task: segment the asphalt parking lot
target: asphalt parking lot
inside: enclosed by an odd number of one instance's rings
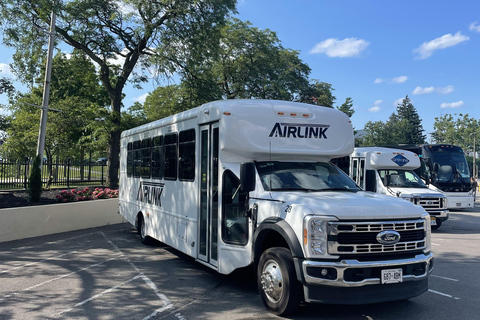
[[[143,246],[131,224],[119,224],[110,226],[29,239],[0,243],[0,319],[278,319],[265,310],[258,294],[251,270],[245,269],[228,276],[220,275],[173,249],[158,243],[152,246]],[[472,210],[452,212],[451,217],[442,227],[433,234],[432,242],[437,264],[430,280],[430,291],[408,301],[358,306],[304,305],[292,319],[473,319],[480,313],[480,250],[480,206]]]

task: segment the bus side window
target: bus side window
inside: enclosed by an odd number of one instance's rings
[[[195,129],[188,129],[190,130],[181,131],[179,134],[179,155],[178,172],[180,181],[194,181],[195,173]]]
[[[131,177],[133,173],[133,144],[131,141],[127,146],[127,166],[126,170],[127,174],[127,177]]]
[[[163,160],[163,136],[158,136],[153,138],[152,145],[152,178],[157,179],[162,179],[163,177],[163,168],[162,164]]]
[[[142,159],[141,158],[141,141],[134,141],[133,144],[133,176],[136,177],[140,177],[141,173],[141,163]]]
[[[165,180],[177,180],[177,174],[178,152],[177,154],[178,146],[178,137],[177,133],[169,134],[164,136],[164,164],[163,171]]]
[[[244,215],[244,211],[246,207],[247,193],[240,190],[240,182],[236,176],[230,171],[226,171],[224,175],[223,186],[223,199],[222,222],[222,238],[225,243],[236,244],[246,244],[248,240],[248,220]]]
[[[150,178],[151,170],[151,140],[152,139],[149,138],[142,140],[141,161],[141,177],[146,178]]]

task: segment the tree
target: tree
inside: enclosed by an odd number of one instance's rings
[[[432,138],[438,143],[446,143],[460,146],[464,151],[473,150],[474,136],[475,138],[476,145],[478,145],[480,140],[480,120],[471,117],[467,114],[447,114],[440,117],[435,117],[434,128],[435,131],[432,134]],[[475,150],[479,151],[478,146]]]
[[[321,82],[318,80],[312,80],[300,93],[299,99],[301,103],[302,102],[326,107],[333,108],[336,98],[332,93],[333,89],[331,84],[325,82]]]
[[[400,134],[399,137],[399,143],[412,144],[420,144],[425,143],[426,137],[423,133],[425,131],[421,123],[422,120],[420,118],[417,111],[409,98],[407,94],[405,98],[397,106],[398,123],[396,127],[398,128]]]
[[[360,144],[363,146],[392,146],[400,144],[420,144],[425,143],[425,135],[423,135],[424,130],[417,112],[407,95],[403,101],[397,105],[397,113],[392,113],[387,122],[378,121],[374,122],[370,121],[365,125],[366,135]]]
[[[351,97],[347,97],[345,101],[341,106],[337,107],[338,110],[344,112],[350,119],[355,112],[355,111],[353,108],[353,101]]]
[[[179,85],[171,85],[157,88],[146,97],[143,107],[143,111],[145,114],[147,121],[152,121],[160,119],[189,109],[195,107],[188,93],[189,91],[183,83]]]
[[[100,84],[95,72],[95,68],[91,61],[81,52],[75,52],[69,56],[59,53],[53,58],[50,97],[50,107],[60,111],[50,111],[45,144],[45,152],[50,164],[54,154],[68,153],[79,160],[83,159],[82,154],[85,150],[85,146],[96,145],[100,138],[97,134],[100,124],[95,119],[102,117],[106,118],[109,114],[106,108],[109,104],[107,94]],[[10,159],[21,159],[25,156],[31,157],[35,155],[38,138],[38,129],[40,110],[32,105],[41,105],[43,90],[42,85],[34,85],[27,94],[18,94],[15,98],[11,99],[10,110],[12,114],[12,118],[6,131],[9,136],[5,147]],[[107,144],[100,147],[106,150]]]
[[[220,90],[220,96],[228,99],[241,98],[247,99],[251,98],[292,100],[302,87],[307,86],[310,69],[299,57],[299,51],[283,48],[275,32],[268,29],[263,30],[252,26],[250,22],[243,22],[237,19],[231,19],[221,31],[221,44],[219,54],[219,58],[212,63],[212,74]]]
[[[39,155],[37,155],[34,160],[30,170],[29,180],[28,181],[27,191],[29,196],[29,200],[32,202],[39,202],[42,192],[42,187],[41,168],[42,162]]]
[[[144,68],[155,65],[159,74],[171,75],[179,70],[188,73],[190,67],[216,53],[218,42],[218,28],[222,26],[228,13],[235,9],[235,0],[200,0],[196,1],[180,0],[176,1],[110,0],[84,0],[56,1],[56,6],[52,9],[53,2],[40,0],[5,0],[0,3],[1,21],[5,30],[4,42],[8,45],[16,47],[17,52],[24,52],[34,45],[42,45],[40,39],[45,39],[45,34],[40,31],[46,29],[50,23],[50,12],[54,10],[57,17],[56,32],[58,40],[86,54],[99,68],[99,77],[109,97],[111,126],[109,134],[109,158],[107,172],[107,185],[114,187],[118,185],[119,154],[120,148],[121,114],[123,91],[128,79],[137,85],[146,80],[145,76],[139,73],[134,69],[138,64]],[[122,58],[115,65],[111,60],[116,58]],[[35,57],[27,57],[28,62]]]

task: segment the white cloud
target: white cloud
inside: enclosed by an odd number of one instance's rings
[[[4,75],[5,76],[11,76],[12,74],[12,73],[8,64],[2,63],[0,63],[0,74]]]
[[[464,102],[463,101],[459,101],[457,102],[447,103],[443,103],[440,105],[441,109],[454,108],[458,108],[462,106],[463,106]]]
[[[442,94],[448,94],[454,91],[454,87],[452,85],[448,85],[448,86],[441,88],[443,87],[439,87],[435,90],[439,93]]]
[[[469,27],[469,30],[479,33],[480,31],[480,24],[479,26],[477,21],[476,21],[472,23],[471,23]]]
[[[378,84],[384,82],[384,79],[380,78],[376,78],[374,81],[375,84]]]
[[[382,102],[382,100],[377,100],[373,103],[375,104],[367,110],[370,112],[379,112],[381,110],[380,105]]]
[[[433,86],[427,87],[422,87],[418,86],[414,89],[413,94],[415,95],[428,94],[434,92],[436,92],[440,94],[448,94],[454,91],[454,87],[451,85],[449,85],[445,87],[440,87],[434,88]]]
[[[405,98],[401,98],[394,101],[394,107],[396,107],[400,104],[402,104]]]
[[[397,84],[399,83],[403,83],[407,81],[408,79],[408,77],[406,76],[400,76],[398,77],[392,78],[390,82],[391,83]]]
[[[437,50],[443,49],[454,46],[465,41],[468,41],[470,38],[467,36],[462,35],[460,31],[455,34],[456,35],[447,34],[435,39],[428,42],[425,42],[417,48],[413,50],[414,53],[418,53],[418,59],[425,59],[429,57]]]
[[[427,94],[431,93],[435,91],[435,88],[433,86],[429,87],[421,88],[423,87],[418,86],[414,89],[413,94],[416,95]]]
[[[144,103],[146,98],[149,94],[150,93],[146,93],[144,94],[139,96],[132,99],[135,102],[139,102],[143,104]]]
[[[318,43],[310,51],[311,54],[323,53],[330,57],[342,57],[340,58],[359,56],[361,52],[367,48],[370,43],[365,40],[361,39],[353,38],[346,38],[342,40],[331,38]]]

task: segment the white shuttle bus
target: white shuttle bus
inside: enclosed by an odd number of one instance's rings
[[[430,239],[431,235],[430,216],[423,208],[403,200],[361,190],[345,173],[329,162],[332,158],[350,155],[354,147],[353,129],[348,117],[338,110],[300,103],[264,100],[227,100],[208,103],[194,109],[123,132],[121,140],[120,191],[120,213],[137,228],[143,243],[156,239],[194,258],[199,262],[223,274],[251,265],[255,266],[259,291],[266,308],[280,316],[295,311],[301,302],[360,304],[409,299],[428,290],[428,277],[433,267]]]
[[[401,198],[423,207],[430,215],[432,229],[438,229],[444,221],[448,220],[449,214],[447,198],[443,193],[429,189],[418,175],[413,170],[420,168],[421,163],[418,155],[410,151],[397,149],[377,147],[363,147],[355,148],[350,157],[350,162],[349,175],[355,182],[365,190],[379,193]]]

